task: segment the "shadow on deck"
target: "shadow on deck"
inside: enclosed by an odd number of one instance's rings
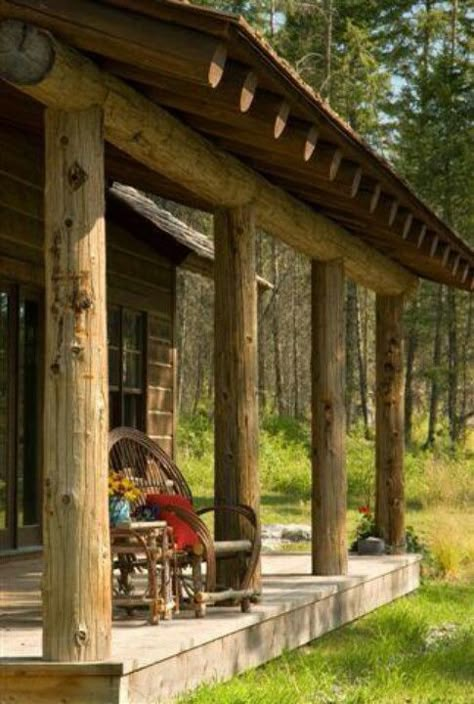
[[[147,624],[145,612],[133,620],[114,619],[111,660],[103,663],[67,664],[48,663],[41,660],[41,600],[40,596],[41,562],[33,559],[8,563],[2,567],[2,584],[0,648],[0,675],[2,683],[0,702],[60,704],[95,704],[155,704],[166,701],[204,682],[227,679],[244,670],[260,665],[287,650],[294,649],[379,607],[416,589],[419,583],[419,563],[416,556],[350,557],[348,577],[315,577],[310,574],[310,556],[303,554],[272,554],[263,557],[263,600],[248,614],[242,614],[238,608],[212,607],[203,621],[195,619],[192,612],[184,612],[173,619],[154,627]]]

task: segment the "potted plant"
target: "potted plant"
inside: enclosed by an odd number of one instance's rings
[[[375,523],[375,519],[368,505],[358,507],[360,519],[356,527],[356,539],[353,546],[360,555],[377,555],[384,554],[385,550],[385,544],[383,540],[377,536],[377,532]]]
[[[109,510],[110,522],[112,526],[130,522],[130,505],[141,497],[142,492],[136,486],[132,480],[125,477],[122,472],[111,471],[109,474]]]

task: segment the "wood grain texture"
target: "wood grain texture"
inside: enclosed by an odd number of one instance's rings
[[[45,569],[43,583],[44,626],[43,635],[43,655],[46,660],[77,662],[106,659],[110,653],[111,615],[109,526],[107,477],[108,395],[107,355],[103,143],[101,110],[95,107],[82,112],[68,113],[51,110],[46,111],[45,130],[46,140],[45,231],[46,341],[44,447],[44,541]]]
[[[255,212],[251,205],[233,209],[219,209],[215,215],[215,461],[215,504],[233,505],[241,503],[251,506],[258,515],[260,510],[260,489],[258,467],[257,347],[257,295],[255,277]],[[215,532],[217,540],[252,539],[246,523],[232,515],[218,512],[216,516]],[[225,573],[226,585],[239,587],[232,580],[234,567],[231,560]],[[260,569],[259,568],[250,587],[260,588]]]
[[[348,565],[346,519],[347,501],[346,457],[345,448],[345,405],[344,401],[345,367],[344,277],[343,265],[341,261],[323,263],[312,261],[312,308],[312,475],[313,479],[312,502],[312,525],[313,529],[312,558],[313,574],[324,575],[346,574]]]
[[[139,15],[135,15],[132,21],[120,11],[109,8],[90,0],[81,0],[75,3],[62,0],[48,0],[47,4],[38,0],[31,3],[21,3],[22,9],[2,2],[0,10],[10,17],[18,13],[37,17],[39,12],[44,27],[63,36],[68,41],[84,50],[102,54],[112,59],[129,62],[146,70],[158,64],[162,72],[171,77],[184,78],[199,84],[217,86],[223,74],[227,55],[226,45],[222,42],[199,32],[168,23],[156,22],[152,24]],[[30,60],[13,56],[13,43],[8,44],[13,70],[21,70],[23,75],[33,72],[31,45],[33,38],[26,37],[25,52]],[[35,41],[41,50],[41,58],[45,61],[50,60],[49,47],[41,37]]]
[[[51,107],[70,110],[79,109],[95,104],[103,105],[106,139],[133,158],[215,206],[234,207],[250,202],[255,202],[256,220],[262,228],[309,256],[324,260],[343,258],[348,275],[356,281],[385,294],[397,294],[415,286],[416,278],[400,266],[372,249],[337,225],[270,183],[233,157],[221,151],[160,107],[115,77],[100,70],[87,58],[54,41],[54,64],[49,72],[45,66],[45,79],[35,85],[16,85],[19,89]]]
[[[402,316],[403,312],[403,296],[391,297],[377,296],[376,301],[376,524],[379,535],[384,538],[390,551],[394,553],[403,552],[405,547],[404,462],[403,348]]]

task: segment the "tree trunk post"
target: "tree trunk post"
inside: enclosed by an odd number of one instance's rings
[[[215,215],[215,496],[216,504],[234,505],[239,503],[249,505],[259,514],[260,508],[260,491],[258,467],[257,345],[257,299],[255,261],[255,218],[253,206],[247,205],[233,209],[219,209]],[[215,526],[216,539],[240,539],[249,537],[249,528],[245,521],[227,512],[217,512]],[[225,560],[228,564],[220,566],[219,578],[224,578],[226,584],[234,586],[236,567],[232,560]],[[260,568],[251,587],[260,589]]]
[[[111,624],[111,585],[107,474],[108,393],[106,315],[106,269],[102,111],[94,107],[71,113],[47,109],[45,115],[45,239],[46,339],[44,440],[44,497],[43,658],[54,661],[93,661],[106,659],[110,654]]]
[[[335,575],[346,574],[348,564],[346,518],[347,489],[345,447],[345,333],[344,310],[344,270],[342,262],[338,260],[329,262],[312,261],[312,286],[311,290],[312,312],[312,488],[312,572],[318,575]]]
[[[375,517],[378,534],[385,540],[389,551],[395,554],[404,552],[405,546],[404,468],[404,420],[403,397],[403,355],[402,332],[403,296],[388,297],[378,295],[376,299],[376,496]]]

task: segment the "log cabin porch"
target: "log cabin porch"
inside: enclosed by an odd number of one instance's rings
[[[398,176],[271,52],[243,21],[217,12],[169,1],[0,0],[0,198],[0,275],[12,286],[36,284],[45,295],[42,459],[37,478],[43,488],[43,540],[42,625],[21,626],[21,608],[13,614],[1,668],[5,701],[71,702],[155,702],[214,675],[226,677],[301,644],[417,587],[419,561],[404,554],[403,409],[402,305],[422,277],[471,292],[474,287],[474,252],[421,201]],[[140,423],[173,454],[175,350],[171,309],[175,265],[201,266],[207,255],[173,244],[165,266],[134,265],[134,254],[152,240],[164,247],[146,205],[126,190],[129,186],[214,214],[215,265],[205,265],[215,279],[215,494],[217,503],[246,503],[259,512],[255,230],[259,227],[306,255],[312,261],[312,403],[313,546],[310,556],[267,556],[262,560],[262,601],[248,614],[215,609],[203,622],[184,616],[154,628],[111,621],[109,526],[107,502],[107,432],[113,408],[124,422],[124,383],[110,386],[113,369],[107,358],[107,302],[123,307],[130,301],[157,319],[146,348],[169,361],[152,360],[154,374],[166,367],[167,382],[156,376],[146,391],[145,420],[130,411],[131,424]],[[377,292],[376,522],[391,554],[371,559],[347,558],[344,387],[344,284],[346,276]],[[39,564],[16,559],[7,565],[10,611],[26,581],[27,603],[38,609]],[[217,520],[214,533],[222,539],[246,537],[235,524]],[[213,664],[204,674],[195,664],[205,653]],[[156,430],[167,413],[172,431]],[[130,244],[122,229],[147,242]],[[109,187],[114,180],[126,185],[121,194]],[[134,653],[122,659],[123,647],[130,649],[132,631]],[[4,465],[13,462],[10,439]],[[167,285],[155,278],[164,269]],[[232,654],[220,661],[222,647]],[[119,404],[108,394],[121,393]]]
[[[260,665],[288,650],[299,647],[377,608],[411,592],[419,586],[419,558],[414,555],[390,555],[375,557],[350,556],[347,575],[324,577],[312,575],[310,554],[264,554],[262,561],[263,600],[246,615],[231,607],[219,607],[209,611],[204,622],[185,612],[153,628],[146,622],[146,612],[137,612],[134,619],[117,618],[113,620],[110,658],[100,663],[63,664],[47,662],[41,658],[42,639],[41,626],[41,561],[33,558],[9,563],[2,579],[5,596],[1,606],[1,680],[7,702],[50,703],[54,701],[81,704],[85,701],[112,704],[151,704],[168,701],[201,684],[227,679],[249,668]]]

